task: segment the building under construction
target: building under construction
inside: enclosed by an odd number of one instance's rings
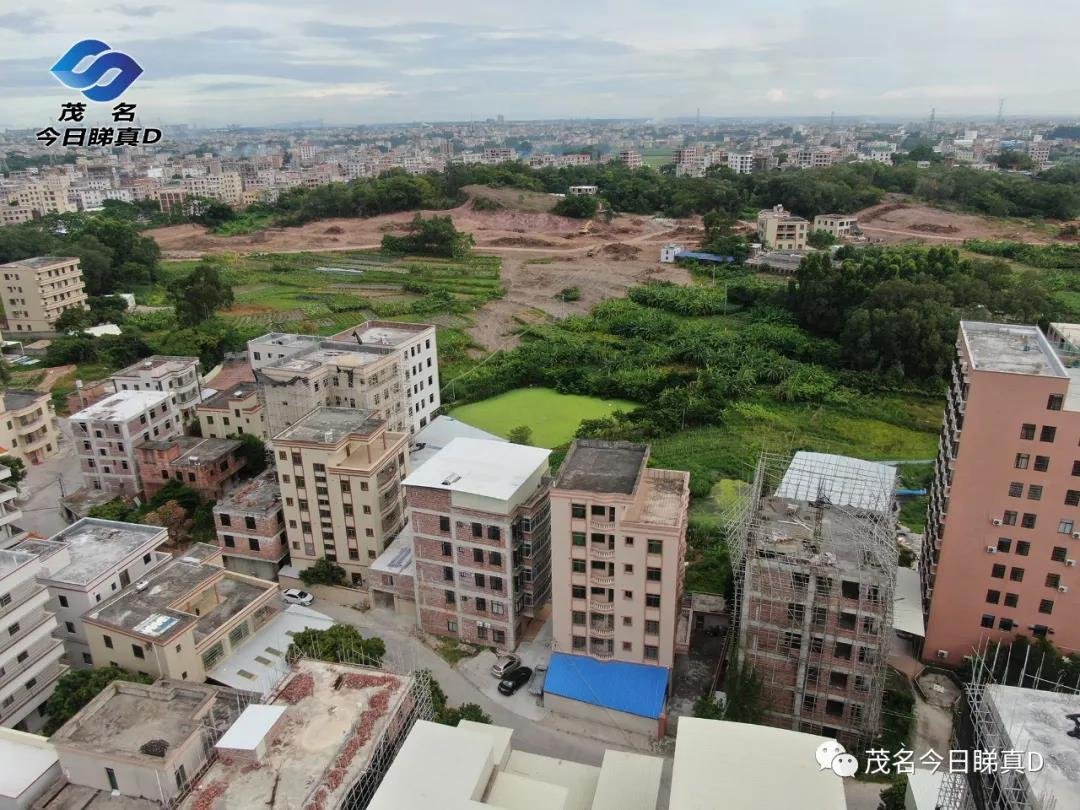
[[[897,563],[894,508],[895,470],[885,465],[834,455],[800,452],[792,458],[766,454],[760,458],[748,496],[739,505],[731,526],[730,545],[736,588],[739,662],[751,668],[761,682],[766,724],[836,738],[852,749],[866,744],[879,732],[887,640],[891,632],[894,583]]]
[[[966,753],[958,757],[962,766],[950,768],[943,778],[935,807],[939,810],[1076,810],[1080,805],[1077,775],[1080,771],[1080,677],[1060,665],[1053,653],[1019,639],[1010,645],[988,642],[970,658],[972,677],[964,687],[955,725],[953,751]]]

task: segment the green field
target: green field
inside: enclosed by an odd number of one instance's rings
[[[529,388],[511,391],[489,399],[456,408],[449,412],[453,417],[479,428],[504,437],[515,427],[526,425],[532,429],[532,443],[538,447],[553,448],[569,443],[582,420],[607,416],[616,410],[628,411],[637,407],[635,403],[619,400],[605,400],[592,397],[562,394],[550,389],[540,388]]]

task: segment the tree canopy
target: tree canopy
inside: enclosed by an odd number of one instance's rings
[[[302,656],[337,663],[351,663],[379,667],[386,652],[385,643],[378,637],[363,638],[359,631],[351,625],[335,624],[324,630],[310,628],[293,634],[288,656],[291,659]]]
[[[232,288],[226,282],[217,263],[210,260],[204,260],[195,267],[190,274],[170,283],[167,288],[168,297],[175,310],[177,322],[183,327],[195,327],[211,319],[218,310],[232,305],[234,300]]]

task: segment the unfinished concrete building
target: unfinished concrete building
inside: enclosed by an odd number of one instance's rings
[[[897,553],[893,499],[895,469],[884,465],[833,455],[799,452],[791,460],[766,454],[759,461],[751,489],[735,518],[730,542],[738,613],[738,660],[750,667],[761,681],[766,724],[840,739],[849,748],[864,744],[879,731],[887,639],[890,632]]]

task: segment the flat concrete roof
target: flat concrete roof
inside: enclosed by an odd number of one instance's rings
[[[625,518],[627,522],[659,526],[678,527],[686,518],[689,496],[689,473],[684,471],[675,471],[656,469],[644,469],[634,504],[627,510]]]
[[[960,328],[962,337],[966,344],[974,369],[980,371],[988,371],[1063,378],[1068,376],[1065,367],[1039,327],[1033,326],[967,321],[961,321]]]
[[[0,578],[6,577],[26,565],[33,562],[37,559],[36,555],[20,551],[8,550],[0,550]]]
[[[63,782],[54,793],[45,793],[40,801],[45,803],[37,805],[45,810],[160,810],[161,806],[159,802],[141,798],[137,798],[120,795],[113,797],[110,791],[100,790],[86,786]]]
[[[646,445],[623,442],[578,439],[574,441],[560,469],[554,488],[559,489],[630,495],[635,491],[639,477],[648,457],[648,449]]]
[[[58,757],[54,748],[42,737],[6,728],[0,728],[0,762],[4,763],[0,771],[0,797],[17,800],[39,779],[46,775],[58,762]]]
[[[252,751],[257,748],[286,710],[286,706],[278,705],[249,704],[215,745],[215,748]]]
[[[3,389],[3,402],[7,410],[23,410],[41,402],[49,399],[49,394],[31,390]]]
[[[367,436],[385,424],[385,420],[375,415],[374,411],[349,408],[322,407],[317,408],[277,435],[274,439],[284,441],[312,442],[322,444],[335,445],[351,435]]]
[[[656,810],[664,762],[663,758],[610,749],[605,752],[595,793],[590,810]]]
[[[228,410],[231,401],[244,399],[257,394],[258,386],[253,382],[241,382],[230,387],[219,390],[203,400],[197,408],[201,409]]]
[[[87,585],[101,576],[111,572],[122,562],[144,547],[149,551],[167,539],[167,532],[163,527],[89,518],[83,518],[52,536],[50,541],[66,544],[72,563],[47,578],[52,581],[77,585]]]
[[[79,261],[77,257],[39,256],[18,260],[0,265],[0,269],[21,269],[38,270],[47,269],[60,264],[66,264]]]
[[[117,392],[70,416],[72,421],[92,421],[125,422],[135,418],[147,410],[162,404],[169,399],[170,393],[163,391],[132,390]]]
[[[149,373],[153,377],[163,377],[171,374],[182,373],[197,365],[199,361],[197,357],[152,355],[126,367],[112,375],[113,377],[128,378],[142,377]]]
[[[411,524],[407,524],[377,558],[369,565],[370,571],[403,576],[415,576],[415,562],[413,548],[414,535]]]
[[[815,750],[826,738],[789,730],[741,723],[681,717],[678,725],[669,806],[681,810],[715,810],[719,805],[734,808],[813,808],[817,810],[847,810],[843,780],[829,769],[820,770],[815,757]]]
[[[898,631],[905,632],[921,638],[925,637],[925,628],[923,612],[920,573],[916,570],[898,566],[896,574],[896,582],[893,599],[893,628]]]
[[[215,514],[226,513],[249,513],[255,515],[262,515],[279,510],[282,504],[279,484],[275,470],[270,468],[227,493],[214,508]]]
[[[236,439],[204,438],[185,436],[179,436],[171,439],[159,440],[147,440],[139,443],[136,449],[167,450],[179,445],[181,450],[180,455],[168,462],[169,466],[182,467],[197,467],[215,463],[223,457],[239,448],[241,443]]]
[[[468,438],[456,438],[405,479],[404,485],[432,488],[480,496],[505,501],[513,497],[523,485],[542,467],[546,467],[551,450],[510,443]]]
[[[505,442],[506,439],[487,432],[447,415],[439,415],[413,436],[410,457],[413,469],[418,468],[456,438],[471,438]]]
[[[355,341],[358,336],[364,345],[396,346],[415,338],[417,334],[433,328],[432,324],[418,324],[388,321],[368,321],[336,334],[330,339],[337,341]]]
[[[832,505],[891,515],[896,485],[897,472],[895,467],[875,462],[838,455],[800,451],[795,453],[775,493],[776,497],[809,502],[824,500]]]

